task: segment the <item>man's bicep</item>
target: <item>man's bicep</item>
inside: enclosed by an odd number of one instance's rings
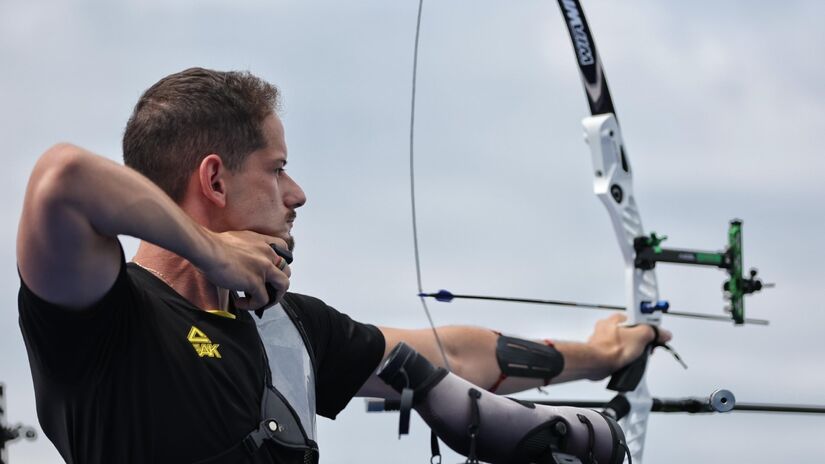
[[[444,358],[431,328],[421,329],[402,329],[386,327],[378,327],[386,341],[384,359],[388,356],[391,350],[399,343],[404,342],[426,358],[432,363],[440,367],[445,367]],[[439,333],[450,330],[448,328],[439,328]]]
[[[386,341],[381,366],[395,347],[402,342],[408,345],[435,365],[440,366],[444,365],[443,359],[434,335],[432,329],[403,329],[380,326],[378,328]],[[395,400],[399,398],[399,394],[377,376],[376,370],[359,390],[356,396],[363,397],[381,398]]]
[[[84,308],[98,301],[111,287],[117,277],[120,266],[120,247],[116,238],[103,236],[93,229],[89,220],[63,198],[59,186],[68,184],[64,178],[70,174],[71,166],[47,166],[51,164],[67,163],[66,158],[71,157],[66,148],[55,147],[40,159],[34,170],[27,189],[17,236],[17,255],[19,272],[26,285],[37,295],[49,302],[72,308]]]

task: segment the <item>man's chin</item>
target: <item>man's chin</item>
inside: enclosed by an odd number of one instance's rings
[[[254,232],[279,238],[287,243],[287,248],[289,251],[293,251],[295,244],[295,240],[293,236],[289,231],[277,233],[270,230],[256,229],[248,229]]]

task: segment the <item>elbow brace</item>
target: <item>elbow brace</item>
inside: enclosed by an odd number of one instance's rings
[[[582,408],[545,406],[510,399],[476,389],[474,385],[441,368],[437,368],[407,345],[400,343],[393,350],[377,375],[403,396],[412,392],[412,406],[439,437],[453,450],[471,458],[493,463],[593,463],[622,464],[627,447],[623,432],[616,421],[592,410]]]

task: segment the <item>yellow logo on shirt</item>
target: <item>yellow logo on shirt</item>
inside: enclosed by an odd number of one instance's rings
[[[209,338],[199,329],[193,326],[192,326],[188,334],[187,339],[192,345],[199,357],[222,358],[218,350],[219,344],[213,344]]]

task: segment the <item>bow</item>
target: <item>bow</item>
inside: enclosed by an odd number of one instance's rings
[[[712,320],[733,321],[736,325],[749,324],[768,325],[766,320],[745,318],[744,299],[746,295],[771,286],[758,279],[756,270],[752,269],[747,277],[743,276],[742,221],[731,220],[725,252],[714,252],[664,248],[660,246],[666,237],[645,233],[634,195],[632,171],[601,62],[579,0],[558,0],[575,52],[591,115],[583,119],[585,139],[591,151],[594,192],[606,207],[624,260],[626,293],[624,306],[548,300],[456,294],[444,290],[434,293],[423,292],[422,285],[416,216],[414,165],[415,104],[418,51],[423,0],[419,0],[413,67],[409,149],[410,153],[411,196],[413,235],[418,294],[446,364],[447,360],[426,302],[427,297],[446,302],[458,298],[505,301],[627,311],[629,325],[644,324],[651,326],[657,335],[663,314]],[[710,412],[747,411],[809,413],[824,413],[825,407],[809,405],[784,405],[760,403],[737,403],[729,390],[718,390],[703,398],[664,399],[651,397],[647,386],[645,372],[649,356],[655,347],[663,345],[654,342],[649,345],[641,357],[612,376],[607,388],[619,393],[608,403],[593,401],[539,401],[535,403],[598,408],[620,420],[633,462],[639,464],[642,460],[648,418],[651,412]],[[669,303],[659,299],[655,265],[660,262],[716,267],[727,271],[728,278],[723,287],[725,298],[729,301],[728,316],[669,311]],[[677,354],[665,345],[681,361]]]
[[[591,151],[594,179],[594,191],[608,211],[625,265],[625,297],[629,324],[648,324],[656,328],[661,321],[661,311],[642,312],[642,303],[659,302],[658,286],[654,269],[640,269],[635,266],[636,252],[634,245],[636,238],[645,235],[633,190],[633,176],[603,69],[589,28],[578,0],[558,0],[576,53],[577,60],[592,116],[583,119],[585,139]],[[652,348],[647,348],[639,363],[630,368],[642,373],[635,388],[631,385],[618,385],[615,375],[608,387],[619,391],[619,398],[624,398],[629,406],[629,412],[620,420],[633,462],[641,464],[648,419],[653,401],[648,389],[645,374],[647,356]]]
[[[648,418],[655,404],[646,383],[646,367],[649,355],[657,345],[667,347],[681,363],[679,356],[667,346],[658,344],[658,327],[661,322],[661,314],[669,310],[669,303],[660,300],[655,269],[656,262],[671,262],[685,264],[717,266],[728,271],[729,278],[724,286],[732,319],[737,324],[744,324],[744,295],[763,289],[764,284],[756,277],[757,271],[752,269],[749,280],[742,276],[741,220],[733,220],[730,227],[727,250],[723,253],[668,249],[660,247],[664,237],[657,237],[655,233],[646,235],[633,191],[633,174],[601,62],[590,30],[578,0],[558,0],[574,49],[591,114],[582,121],[593,164],[593,191],[607,209],[624,262],[625,272],[625,299],[629,325],[646,324],[654,328],[655,338],[641,357],[612,376],[607,388],[618,392],[617,396],[606,405],[608,411],[618,418],[625,434],[632,463],[641,463],[646,435]],[[727,412],[733,408],[735,402],[732,393],[723,390],[715,392],[704,403],[709,405],[708,411]],[[768,321],[750,321],[766,325]]]
[[[625,264],[626,286],[626,307],[586,304],[553,300],[545,301],[465,295],[455,295],[445,290],[435,293],[424,293],[422,285],[416,214],[414,165],[415,116],[417,64],[423,1],[419,0],[413,64],[409,148],[410,155],[411,203],[415,262],[419,297],[447,369],[449,365],[425,299],[431,297],[439,301],[450,301],[455,298],[496,299],[627,311],[629,324],[647,324],[655,328],[659,326],[662,312],[667,311],[670,305],[660,301],[654,267],[657,261],[669,261],[690,264],[711,264],[728,269],[732,277],[727,285],[737,323],[745,323],[742,299],[746,290],[757,291],[762,285],[753,274],[747,283],[741,278],[741,223],[736,223],[735,233],[731,233],[731,246],[724,254],[661,249],[661,239],[654,234],[646,238],[633,192],[632,173],[603,69],[587,23],[578,0],[558,0],[574,49],[591,113],[583,122],[586,141],[590,148],[593,162],[594,190],[608,211]],[[633,463],[641,463],[648,417],[655,404],[645,381],[645,369],[649,355],[656,343],[649,345],[641,357],[613,376],[607,387],[619,393],[604,409],[621,421]],[[733,405],[733,395],[726,391],[720,391],[703,400],[682,400],[703,411],[728,411]],[[729,317],[682,313],[682,316],[729,320]],[[684,257],[691,254],[695,262],[690,262]],[[753,323],[767,323],[759,320],[748,320]]]
[[[592,116],[583,120],[587,142],[590,146],[594,165],[594,190],[608,210],[625,262],[626,273],[628,321],[632,324],[648,324],[658,327],[661,319],[659,311],[641,312],[641,303],[658,302],[658,290],[654,269],[641,270],[634,267],[636,253],[633,240],[645,234],[633,194],[632,174],[601,63],[578,0],[559,0],[575,50]],[[640,463],[645,437],[647,421],[653,402],[644,378],[644,371],[651,346],[641,358],[625,371],[626,376],[615,376],[607,388],[618,390],[623,406],[612,406],[627,412],[621,421],[633,462]],[[445,291],[434,294],[425,293],[422,289],[415,202],[414,155],[415,103],[418,47],[423,0],[419,4],[414,53],[410,133],[410,159],[413,236],[419,297],[445,363],[449,369],[446,356],[425,300],[426,297],[435,297],[440,301],[451,301],[455,296]]]
[[[635,268],[636,251],[633,240],[644,235],[640,216],[633,193],[632,174],[602,67],[589,29],[578,0],[558,0],[573,43],[592,116],[583,120],[587,142],[590,146],[594,165],[594,191],[607,208],[624,258],[626,271],[626,308],[630,324],[647,324],[658,326],[661,320],[660,311],[641,312],[641,304],[659,301],[655,272],[652,268],[645,270]],[[647,387],[644,372],[651,346],[632,369],[626,371],[631,379],[616,376],[608,387],[620,391],[618,398],[627,401],[622,408],[627,412],[621,420],[633,462],[640,463],[644,444],[647,422],[653,402]],[[422,287],[416,215],[414,169],[415,113],[418,50],[423,0],[419,0],[414,53],[411,103],[410,140],[411,205],[416,273],[420,300],[448,370],[448,361],[425,300],[428,297],[435,297],[440,301],[450,301],[456,296],[444,291],[434,294],[425,293]]]

